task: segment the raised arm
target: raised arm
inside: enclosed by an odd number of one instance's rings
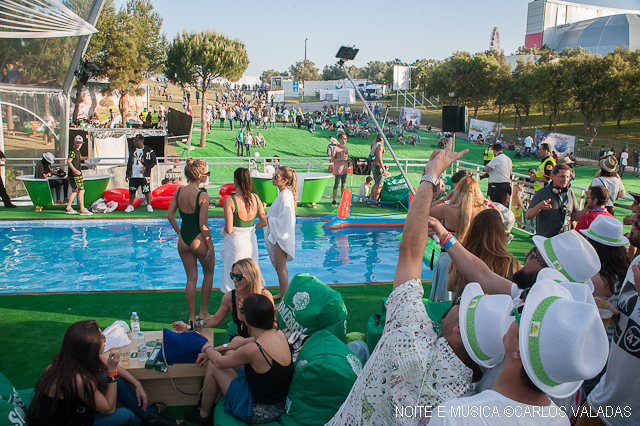
[[[432,201],[434,197],[434,185],[429,182],[421,182],[408,212],[399,251],[399,257],[394,282],[394,289],[408,280],[421,278],[423,254],[427,243],[429,225],[428,220]],[[449,143],[444,150],[434,150],[425,168],[425,174],[437,178],[445,171],[447,167],[467,153],[468,148],[459,153],[451,152],[451,148]]]

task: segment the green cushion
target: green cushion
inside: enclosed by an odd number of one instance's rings
[[[291,384],[287,398],[287,413],[293,421],[306,426],[324,425],[334,416],[348,395],[362,368],[362,364],[359,358],[340,340],[327,330],[317,332],[307,339],[299,353],[296,363],[296,371]]]
[[[7,426],[26,425],[26,412],[32,397],[26,398],[25,397],[26,403],[22,398],[20,394],[6,377],[0,373],[0,426]]]
[[[279,306],[277,313],[278,322],[281,329],[288,328],[293,332],[301,331],[307,335],[312,335],[321,330],[328,330],[343,342],[346,342],[347,310],[341,295],[318,279],[306,273],[296,274],[292,280]]]
[[[229,343],[237,333],[237,326],[234,321],[230,321],[225,334],[225,339],[224,343]]]
[[[383,303],[382,314],[372,314],[369,319],[367,325],[366,343],[371,353],[373,353],[374,349],[382,335],[386,321],[386,306],[385,306],[387,298],[383,298]],[[440,322],[444,314],[449,308],[451,305],[451,301],[436,302],[432,302],[428,299],[422,299],[429,317],[434,322]]]

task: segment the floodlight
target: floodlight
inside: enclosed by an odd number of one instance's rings
[[[336,58],[338,58],[344,60],[353,60],[357,54],[359,50],[354,47],[342,46],[341,46],[337,54],[336,53]]]

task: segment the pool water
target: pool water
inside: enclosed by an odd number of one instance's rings
[[[0,222],[0,293],[40,292],[148,290],[153,289],[183,289],[187,278],[177,251],[178,238],[166,219],[151,220],[117,220]],[[307,272],[328,284],[343,283],[364,283],[393,281],[398,255],[400,229],[347,229],[336,231],[324,228],[321,218],[296,218],[296,248],[295,259],[288,263],[290,277],[298,273]],[[211,218],[210,222],[216,257],[214,287],[220,287],[223,260],[220,254],[223,238],[220,233],[225,220]],[[257,231],[259,251],[259,263],[267,285],[277,286],[277,275],[269,259],[264,242],[263,229]],[[431,279],[431,270],[423,264],[422,279]],[[200,268],[198,288],[203,274]]]

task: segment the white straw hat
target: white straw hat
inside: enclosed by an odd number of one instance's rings
[[[571,292],[556,282],[548,280],[537,281],[531,289],[525,302],[519,326],[519,345],[522,364],[528,376],[539,389],[551,396],[559,398],[570,396],[581,386],[583,381],[596,376],[606,364],[609,350],[608,341],[597,307],[591,303],[573,300]]]
[[[556,282],[568,289],[573,293],[572,286],[568,286],[568,284],[574,284],[578,287],[585,287],[585,291],[592,294],[594,290],[594,286],[591,279],[588,280],[583,283],[570,283],[566,281],[566,277],[556,269],[547,267],[540,270],[537,276],[536,281],[545,280],[551,280]],[[581,300],[580,298],[576,298],[576,295],[574,295],[574,300]]]
[[[48,163],[53,164],[55,157],[53,153],[49,152],[45,152],[43,155],[43,157]]]
[[[583,229],[579,231],[586,237],[605,245],[616,247],[620,247],[625,245],[628,243],[628,239],[623,235],[623,226],[621,222],[614,217],[603,215],[601,214],[596,217],[587,230]]]
[[[584,282],[592,277],[600,271],[601,267],[600,260],[597,253],[593,247],[588,241],[575,231],[572,230],[567,232],[562,233],[551,238],[547,238],[540,236],[534,236],[533,241],[548,266],[554,268],[563,274],[566,280],[573,282]]]
[[[465,288],[461,297],[459,316],[460,331],[463,343],[468,354],[476,363],[486,368],[491,368],[503,360],[505,350],[502,338],[515,318],[509,315],[513,308],[513,303],[510,295],[485,295],[479,283],[468,283]]]

